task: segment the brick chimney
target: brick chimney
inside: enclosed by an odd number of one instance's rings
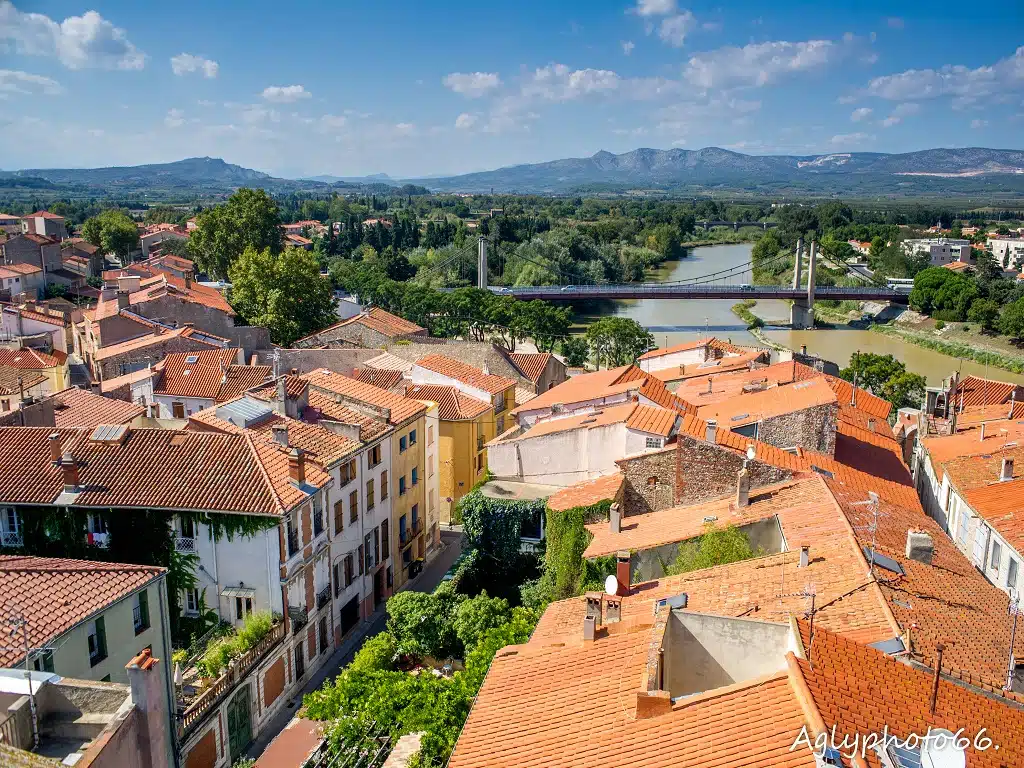
[[[74,493],[78,491],[80,486],[80,481],[79,468],[73,456],[70,452],[64,452],[60,461],[65,493]]]
[[[147,764],[153,766],[174,765],[173,744],[171,729],[172,717],[165,688],[165,677],[159,665],[161,659],[154,658],[150,650],[145,648],[125,666],[130,687],[132,703],[139,717],[137,731],[138,745],[142,754],[149,758]]]
[[[709,419],[706,424],[706,434],[705,438],[708,443],[716,443],[717,425],[717,421],[713,419]]]
[[[1000,479],[1001,482],[1009,481],[1013,479],[1014,463],[1014,459],[1011,457],[1004,457],[1002,460]]]
[[[279,445],[286,448],[288,447],[288,430],[287,425],[279,424],[274,424],[271,429],[273,440]]]
[[[604,620],[606,624],[614,623],[621,620],[621,598],[617,596],[604,595]]]
[[[617,534],[621,532],[621,509],[620,504],[616,502],[611,505],[610,510],[610,532]]]
[[[622,596],[628,594],[631,581],[631,555],[629,550],[619,550],[616,556],[616,577],[618,584],[617,595]]]
[[[127,309],[130,305],[130,294],[126,291],[118,290],[116,298],[118,310]]]
[[[59,433],[54,432],[49,435],[48,440],[51,461],[54,466],[59,466],[62,458],[62,452]]]
[[[736,507],[745,507],[749,504],[750,478],[749,471],[745,460],[743,468],[738,472],[737,481],[736,502]]]
[[[300,485],[305,484],[305,461],[304,452],[300,449],[292,448],[288,455],[289,478],[293,484]]]
[[[586,610],[586,618],[593,618],[598,626],[602,623],[602,593],[598,592],[589,592],[585,594]]]

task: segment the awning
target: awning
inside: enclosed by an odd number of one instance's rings
[[[225,597],[244,598],[253,598],[255,595],[255,588],[239,587],[230,587],[222,590],[221,595]]]

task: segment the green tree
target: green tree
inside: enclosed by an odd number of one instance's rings
[[[172,255],[187,259],[193,258],[188,247],[189,240],[181,237],[170,237],[160,242],[160,252],[164,255]]]
[[[571,336],[562,340],[560,345],[561,351],[567,366],[576,368],[583,367],[586,363],[589,357],[589,347],[587,342],[583,337],[577,336]]]
[[[225,204],[201,212],[196,219],[196,228],[189,238],[189,248],[198,269],[219,278],[226,278],[233,263],[249,248],[259,251],[267,250],[274,256],[282,250],[281,223],[278,206],[270,196],[262,189],[241,188],[232,195]]]
[[[751,253],[752,269],[754,282],[760,284],[773,284],[778,282],[778,276],[784,273],[787,268],[779,257],[782,247],[777,235],[773,230],[769,230],[760,238],[754,246]]]
[[[233,307],[249,324],[267,327],[274,343],[287,345],[330,324],[337,319],[330,281],[321,276],[319,264],[314,254],[298,249],[288,249],[276,255],[268,248],[260,250],[251,247],[246,249],[230,268],[228,275],[232,285],[230,299]]]
[[[999,328],[1002,333],[1016,340],[1024,340],[1024,298],[1020,298],[1006,306],[1003,310],[999,323]]]
[[[455,629],[454,618],[459,605],[466,598],[445,587],[441,587],[433,593],[423,593],[406,590],[393,596],[387,602],[388,630],[395,638],[396,648],[399,653],[440,658],[459,652],[458,639]]]
[[[140,236],[135,222],[124,212],[114,209],[109,209],[85,221],[82,229],[83,237],[90,243],[108,253],[116,254],[124,266],[129,262],[131,253],[139,244]]]
[[[625,365],[633,362],[641,355],[654,347],[654,336],[633,319],[622,317],[606,317],[595,322],[587,329],[586,338],[599,365],[603,361],[610,367]]]
[[[980,295],[980,290],[974,279],[941,267],[931,267],[921,271],[914,277],[914,287],[909,296],[909,301],[912,308],[925,314],[937,316],[944,320],[964,320],[972,303]]]
[[[907,372],[905,364],[891,355],[882,355],[874,353],[856,353],[851,357],[849,366],[840,371],[840,376],[847,381],[855,381],[858,387],[868,390],[877,396],[887,400],[896,408],[919,405],[924,394],[925,380],[922,376]]]
[[[681,543],[675,561],[666,568],[667,575],[675,575],[740,561],[763,555],[763,549],[753,550],[745,535],[733,525],[718,529],[713,523],[708,523],[699,540]]]
[[[459,603],[455,611],[454,622],[455,633],[464,649],[473,649],[487,631],[507,623],[510,617],[510,609],[507,601],[502,598],[489,598],[486,591]]]
[[[889,401],[897,409],[907,407],[920,407],[924,397],[926,384],[925,378],[921,375],[908,372],[903,372],[889,379],[877,394],[884,399]]]
[[[990,332],[995,330],[998,324],[1000,312],[1000,305],[995,301],[991,299],[978,298],[973,301],[967,315],[969,320],[979,324],[986,331]]]

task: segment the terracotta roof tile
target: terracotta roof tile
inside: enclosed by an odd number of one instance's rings
[[[47,381],[47,377],[37,371],[0,364],[0,394],[8,395],[20,393]]]
[[[1019,443],[1024,445],[1024,421],[1009,421],[1003,420],[986,422],[984,440],[981,436],[980,429],[946,436],[933,436],[924,438],[921,442],[939,479],[943,478],[946,464],[959,458],[993,453],[1007,447],[1013,447]]]
[[[161,329],[161,333],[152,333],[119,343],[99,348],[94,355],[94,360],[102,360],[149,347],[163,344],[173,338],[179,337],[188,339],[196,343],[203,344],[212,349],[225,347],[228,340],[188,327],[182,327],[177,329],[165,330]]]
[[[360,439],[365,442],[372,440],[391,429],[385,420],[378,418],[374,418],[343,404],[336,403],[332,396],[312,389],[308,394],[308,405],[314,412],[315,418],[349,424],[358,424],[360,428]]]
[[[73,387],[53,394],[55,424],[56,428],[90,428],[105,424],[127,424],[145,412],[145,408],[135,403],[104,397],[83,389]]]
[[[379,369],[371,367],[366,367],[353,372],[354,378],[365,383],[371,384],[380,388],[389,390],[397,386],[404,378],[402,372],[398,370],[384,369]]]
[[[508,356],[512,362],[522,373],[525,377],[536,384],[538,383],[552,357],[552,353],[510,353]]]
[[[33,310],[22,307],[4,306],[3,312],[11,316],[15,316],[20,314],[23,318],[52,325],[64,327],[68,324],[63,315],[56,315],[41,311]]]
[[[521,435],[517,435],[509,440],[525,440],[568,430],[601,428],[620,423],[634,430],[667,437],[671,434],[680,415],[675,411],[641,404],[635,401],[628,401],[623,403],[603,407],[591,412],[583,412],[570,416],[546,419],[535,423]]]
[[[421,334],[426,331],[419,326],[398,316],[377,307],[373,307],[359,314],[341,321],[296,341],[308,341],[335,329],[354,324],[362,325],[383,335],[393,338],[408,335]]]
[[[551,496],[547,500],[547,508],[553,511],[563,511],[577,507],[584,507],[593,505],[603,501],[618,499],[623,489],[625,478],[619,471],[611,474],[564,488]]]
[[[9,263],[4,265],[4,269],[23,275],[38,273],[42,272],[42,268],[31,264],[19,263]]]
[[[427,407],[422,403],[325,369],[320,369],[304,375],[303,379],[308,382],[311,390],[318,389],[327,394],[335,393],[377,407],[391,410],[390,423],[397,426],[426,412]]]
[[[493,410],[491,404],[466,395],[453,386],[435,385],[412,385],[405,388],[405,396],[416,400],[437,402],[439,417],[443,420],[470,420]]]
[[[1019,393],[1021,385],[972,376],[967,376],[960,380],[950,397],[950,403],[959,409],[974,406],[1008,403],[1014,393]]]
[[[51,644],[58,637],[112,604],[154,581],[167,571],[161,567],[27,556],[0,555],[0,591],[8,604],[17,606],[27,621],[29,646],[36,648]],[[24,659],[24,653],[12,647],[0,648],[0,667],[13,667]],[[155,593],[150,599],[157,600]]]
[[[272,368],[268,366],[250,366],[233,364],[240,350],[231,348],[168,354],[159,365],[160,371],[154,385],[154,393],[174,396],[207,399],[222,402],[236,397],[247,390],[263,385],[272,377]]]
[[[513,379],[486,373],[479,369],[455,359],[439,354],[432,354],[417,361],[416,365],[444,376],[461,382],[494,395],[515,387],[517,382]]]
[[[38,350],[23,347],[19,349],[0,348],[0,365],[28,369],[39,370],[56,367],[65,364],[67,357],[67,353],[55,349],[49,353]]]
[[[837,402],[835,394],[823,379],[810,379],[787,386],[740,394],[727,400],[700,406],[697,410],[697,414],[702,420],[716,419],[721,427],[726,428],[745,425],[765,419],[822,405],[833,404]]]
[[[681,343],[670,347],[658,348],[648,351],[637,358],[638,361],[652,359],[668,355],[705,347],[709,345],[711,338],[705,338]]]

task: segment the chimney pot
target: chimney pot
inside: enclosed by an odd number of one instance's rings
[[[750,479],[748,469],[744,461],[744,467],[738,473],[737,481],[736,502],[736,507],[746,507],[749,503]]]
[[[284,447],[288,448],[288,430],[287,425],[276,424],[272,426],[271,430],[274,441],[278,444]]]
[[[590,618],[594,619],[596,624],[600,625],[602,621],[602,594],[597,592],[589,592],[585,594],[586,606],[586,618]]]
[[[583,632],[583,637],[584,641],[591,642],[595,640],[596,634],[596,621],[594,617],[589,616],[584,619]]]
[[[717,421],[713,419],[707,420],[706,433],[706,441],[710,443],[715,443],[717,430]]]
[[[922,531],[908,530],[905,551],[906,558],[927,564],[931,564],[933,555],[934,547],[932,537],[926,532]]]
[[[621,620],[621,598],[615,596],[603,595],[604,603],[604,620],[606,624],[614,623]]]
[[[873,418],[869,418],[867,422],[868,430],[871,432],[875,432],[875,419]]]
[[[1002,461],[1000,480],[1003,481],[1008,481],[1013,479],[1014,463],[1014,459],[1011,457],[1004,457]]]
[[[305,483],[305,461],[304,452],[300,449],[292,448],[289,453],[288,458],[289,476],[291,481],[295,484],[300,485]]]
[[[79,468],[73,456],[70,452],[64,452],[60,462],[65,493],[76,493],[79,489],[80,483]]]
[[[50,451],[51,462],[55,465],[60,465],[62,457],[62,452],[59,433],[55,432],[49,435],[48,440]]]
[[[118,310],[127,309],[130,305],[130,295],[127,291],[119,290],[117,293],[116,298]]]
[[[621,509],[620,504],[616,502],[611,505],[610,510],[610,532],[617,534],[621,532]]]
[[[980,441],[984,441],[986,433],[986,423],[982,422],[980,426]]]
[[[810,545],[801,545],[800,552],[799,567],[804,568],[808,567],[809,563],[809,555]]]
[[[294,376],[298,375],[298,369],[294,367],[290,369],[290,375]]]
[[[628,594],[631,582],[631,554],[629,550],[621,550],[617,552],[616,561],[616,577],[618,584],[617,596],[622,596]]]

